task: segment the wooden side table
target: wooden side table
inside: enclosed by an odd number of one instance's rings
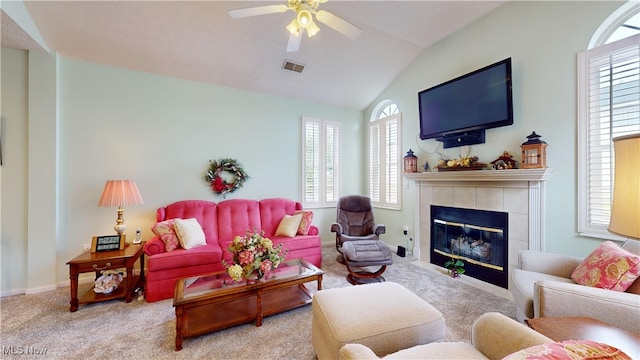
[[[76,312],[79,304],[84,304],[93,303],[122,298],[128,303],[132,300],[134,287],[144,287],[144,266],[143,243],[139,244],[133,244],[127,243],[125,249],[116,251],[91,253],[90,251],[86,251],[68,262],[70,275],[71,298],[70,303],[70,312]],[[83,297],[78,300],[78,277],[80,273],[95,272],[96,278],[100,276],[100,271],[117,268],[126,268],[126,276],[121,285],[110,293],[106,294],[95,293],[92,287]],[[140,258],[140,276],[133,275],[134,264]]]
[[[621,350],[634,359],[640,359],[640,334],[635,333],[624,330],[598,320],[586,317],[544,317],[530,319],[526,321],[531,328],[555,341],[574,340],[589,340],[604,343],[615,347]]]

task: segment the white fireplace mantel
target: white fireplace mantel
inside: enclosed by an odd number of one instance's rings
[[[455,182],[478,181],[486,182],[507,181],[546,181],[551,175],[554,169],[548,168],[542,168],[540,169],[523,169],[501,170],[487,170],[455,171],[426,172],[418,173],[407,173],[403,174],[407,179],[419,182]]]
[[[544,250],[544,182],[550,178],[553,172],[551,168],[535,169],[483,170],[407,173],[403,174],[404,178],[416,182],[417,198],[415,215],[416,235],[416,254],[422,261],[430,262],[430,206],[435,205],[509,212],[509,267],[517,266],[517,253],[519,249]],[[420,248],[425,249],[421,253]]]

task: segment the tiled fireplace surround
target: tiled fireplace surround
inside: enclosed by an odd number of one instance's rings
[[[509,240],[509,279],[513,268],[518,266],[518,251],[523,249],[544,250],[544,183],[551,175],[553,169],[545,169],[524,169],[485,171],[460,171],[413,173],[403,174],[406,178],[415,182],[418,201],[416,205],[415,218],[416,239],[414,253],[423,261],[430,263],[431,213],[430,206],[434,205],[504,212],[508,212]],[[511,279],[508,286],[511,287]]]

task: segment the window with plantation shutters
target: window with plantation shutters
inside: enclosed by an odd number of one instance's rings
[[[302,117],[303,167],[303,202],[305,207],[314,207],[335,206],[339,197],[340,163],[339,151],[340,147],[340,123],[326,120],[307,117]]]
[[[614,170],[614,156],[612,139],[619,136],[640,132],[640,35],[634,35],[578,54],[578,106],[578,163],[579,167],[578,200],[578,230],[581,235],[613,239],[618,237],[606,231],[609,222]]]
[[[386,101],[374,115],[368,126],[369,142],[369,172],[368,176],[369,194],[374,206],[395,209],[401,209],[400,139],[401,127],[401,115],[396,105]]]

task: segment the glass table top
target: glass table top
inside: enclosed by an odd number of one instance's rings
[[[303,259],[295,259],[281,263],[279,267],[273,270],[271,276],[267,279],[263,278],[251,283],[244,279],[239,282],[235,281],[224,271],[186,278],[179,280],[176,287],[176,295],[174,299],[174,303],[207,295],[213,296],[229,294],[238,291],[245,291],[249,287],[259,287],[272,285],[281,282],[285,282],[321,274],[324,272],[312,264]]]

